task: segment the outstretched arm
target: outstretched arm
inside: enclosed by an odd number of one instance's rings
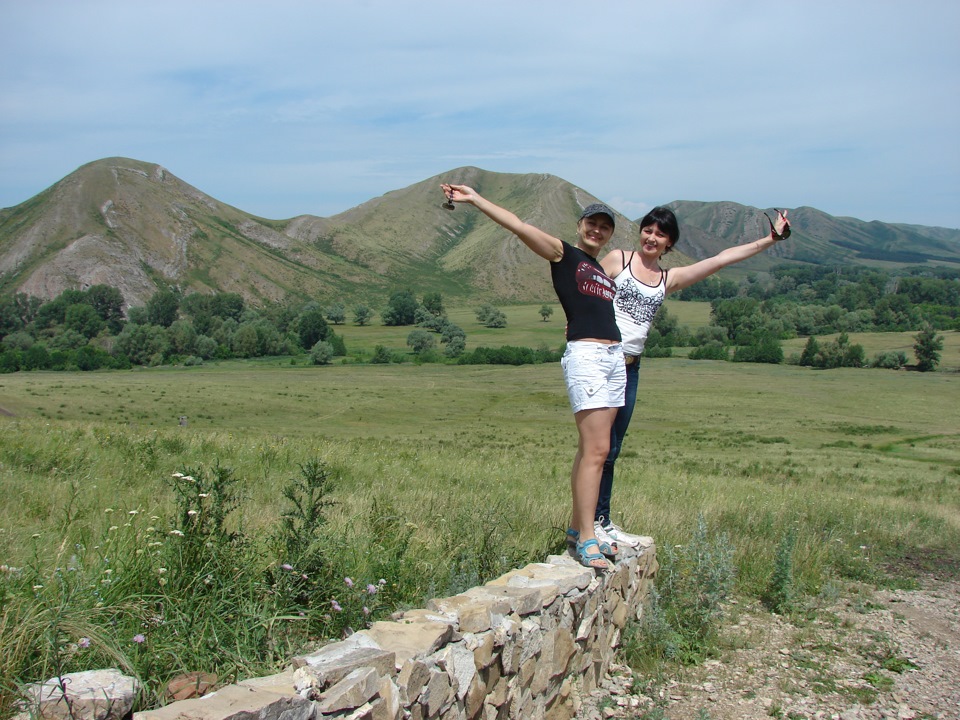
[[[669,272],[666,290],[667,294],[681,290],[702,280],[723,268],[742,261],[760,253],[790,234],[790,224],[787,218],[787,211],[778,211],[777,220],[771,222],[771,232],[763,238],[751,243],[725,249],[716,255],[688,266],[672,268]]]
[[[553,263],[559,260],[563,257],[563,245],[562,241],[519,219],[514,213],[499,206],[482,197],[473,189],[464,185],[441,184],[442,189],[449,200],[455,203],[464,203],[472,205],[506,229],[518,236],[521,241],[537,254]]]

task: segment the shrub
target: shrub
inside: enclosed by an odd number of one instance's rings
[[[890,369],[900,369],[906,365],[907,359],[905,354],[900,350],[895,352],[886,352],[876,355],[871,363],[871,367],[875,368]]]
[[[379,344],[375,346],[373,355],[371,359],[371,363],[376,364],[389,364],[392,360],[392,355],[389,349],[383,345]]]
[[[763,334],[754,344],[738,347],[734,352],[732,360],[736,362],[747,362],[777,364],[782,363],[784,357],[782,348],[778,340],[771,335]]]
[[[503,346],[499,348],[480,347],[471,352],[461,355],[458,361],[460,365],[475,364],[496,364],[513,365],[534,364],[559,361],[561,353],[542,348],[535,350],[525,347]]]
[[[312,348],[310,354],[310,358],[313,365],[326,365],[330,363],[334,355],[334,349],[330,342],[322,340],[316,343]]]
[[[663,345],[659,345],[647,348],[645,347],[643,355],[648,358],[657,358],[672,357],[672,347]]]
[[[711,340],[691,351],[688,357],[695,360],[705,359],[708,360],[728,360],[728,348],[721,343],[714,340]]]

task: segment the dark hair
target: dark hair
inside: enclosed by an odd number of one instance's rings
[[[656,225],[665,233],[670,241],[670,245],[664,252],[669,252],[679,239],[679,224],[673,211],[668,208],[661,206],[657,206],[648,212],[640,221],[640,228],[641,232],[645,227]]]

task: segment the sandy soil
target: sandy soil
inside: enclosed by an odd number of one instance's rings
[[[577,717],[581,720],[624,718],[643,720],[756,720],[775,718],[798,720],[960,719],[960,582],[926,577],[917,590],[871,590],[856,587],[830,603],[822,603],[804,620],[791,621],[757,606],[733,606],[723,636],[721,657],[658,683],[632,676],[628,667],[614,666],[601,688],[584,700]]]

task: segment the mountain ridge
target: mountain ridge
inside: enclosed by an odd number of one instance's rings
[[[22,292],[48,299],[67,289],[106,284],[119,288],[127,305],[142,305],[159,286],[175,286],[186,292],[236,292],[253,304],[293,298],[365,303],[375,307],[398,289],[433,292],[468,301],[523,302],[554,300],[548,266],[509,233],[471,208],[459,206],[452,212],[441,208],[440,182],[466,183],[532,224],[572,242],[580,209],[599,198],[551,174],[500,174],[467,165],[386,193],[327,218],[305,214],[280,221],[259,217],[214,199],[159,165],[126,158],[107,158],[86,164],[22,204],[0,210],[0,292]],[[794,237],[741,266],[759,272],[781,262],[879,264],[960,264],[960,230],[832,217],[812,207],[791,209]],[[753,241],[767,232],[763,210],[730,202],[675,201],[668,204],[682,221],[679,248],[665,258],[665,265],[685,264],[735,244]],[[617,229],[609,249],[631,249],[637,236],[637,222],[617,213]]]

